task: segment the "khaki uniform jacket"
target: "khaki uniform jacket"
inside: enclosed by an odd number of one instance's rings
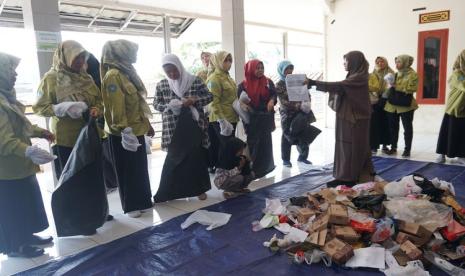
[[[32,108],[37,115],[45,117],[51,117],[51,129],[56,137],[56,144],[60,146],[74,147],[76,141],[82,128],[86,125],[86,121],[82,118],[74,119],[68,116],[62,117],[57,117],[53,110],[53,105],[58,104],[56,93],[56,77],[55,73],[47,73],[42,80],[38,89],[38,101]],[[95,89],[94,91],[87,91],[81,94],[85,97],[85,101],[89,108],[96,107],[101,113],[103,110],[102,100],[99,89]]]
[[[31,145],[30,138],[33,137],[40,137],[45,130],[35,125],[33,127],[33,131],[31,137],[26,137],[23,133],[23,120],[12,110],[0,104],[0,180],[7,180],[22,179],[33,175],[39,171],[39,166],[35,165],[30,159],[25,156],[26,148]]]
[[[395,82],[396,87],[394,88],[398,91],[408,94],[413,94],[417,92],[418,86],[418,75],[414,70],[410,68],[404,75],[400,77],[397,72],[396,84]],[[413,96],[412,102],[410,107],[405,107],[393,105],[387,102],[385,106],[385,111],[392,113],[403,113],[418,109],[418,105],[415,98]]]
[[[215,72],[207,79],[207,87],[213,96],[213,100],[210,105],[209,122],[215,122],[219,119],[225,119],[231,123],[236,123],[240,120],[233,108],[233,103],[237,98],[237,88],[235,83],[228,74],[220,72],[221,73]]]
[[[149,121],[140,106],[140,101],[144,99],[138,94],[138,90],[125,74],[115,68],[108,71],[104,77],[102,83],[102,89],[103,101],[105,109],[104,113],[105,119],[105,132],[113,135],[120,136],[122,131],[127,127],[131,127],[135,136],[140,136],[146,134],[149,129]]]

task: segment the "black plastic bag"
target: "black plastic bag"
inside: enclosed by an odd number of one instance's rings
[[[352,203],[358,208],[367,210],[372,211],[374,218],[379,218],[383,216],[384,214],[385,209],[383,203],[384,200],[386,200],[386,196],[387,195],[384,194],[380,195],[371,195],[359,196],[352,199]]]
[[[427,195],[431,197],[433,202],[437,202],[442,203],[441,199],[444,193],[444,191],[440,189],[435,187],[432,182],[423,176],[417,173],[413,174],[413,179],[416,185],[420,187],[422,189],[422,193]]]
[[[290,142],[293,144],[311,144],[321,132],[321,130],[311,124],[314,120],[313,112],[306,114],[300,111],[293,119],[290,125],[290,138],[291,138]]]
[[[108,215],[108,204],[102,169],[102,146],[95,120],[91,119],[87,125],[82,129],[68,161],[65,166],[57,186],[52,195],[52,209],[56,227],[58,237],[88,234],[93,232],[105,223]]]

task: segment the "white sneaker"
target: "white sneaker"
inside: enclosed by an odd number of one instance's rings
[[[457,160],[454,160],[454,163],[457,164],[461,165],[465,165],[465,158],[459,158],[461,157],[455,159]]]
[[[142,213],[138,210],[137,211],[133,211],[129,212],[126,214],[127,216],[132,218],[136,218],[140,217]]]
[[[436,158],[435,162],[438,163],[445,163],[446,161],[445,155],[441,154]]]

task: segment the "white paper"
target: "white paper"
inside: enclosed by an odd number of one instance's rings
[[[306,75],[302,74],[288,74],[286,77],[286,87],[289,99],[289,101],[309,101],[309,92],[307,86],[303,84],[306,78]]]
[[[286,237],[286,239],[296,243],[300,243],[305,241],[309,234],[309,233],[294,227],[291,227],[289,233]]]
[[[198,210],[193,213],[181,224],[181,229],[185,229],[195,223],[199,223],[200,224],[210,226],[205,229],[207,230],[211,230],[224,225],[228,223],[231,216],[231,214],[217,212],[213,212],[204,210]]]
[[[284,234],[288,234],[291,230],[292,227],[287,223],[281,223],[278,225],[274,226],[274,228]]]
[[[359,267],[375,268],[385,270],[385,249],[381,247],[369,247],[367,248],[363,248],[354,250],[354,256],[346,262],[345,266],[354,268]]]

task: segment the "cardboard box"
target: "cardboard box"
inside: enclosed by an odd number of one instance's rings
[[[320,231],[326,229],[327,229],[329,221],[329,216],[327,213],[323,213],[325,214],[322,214],[313,221],[311,228],[311,232]]]
[[[327,202],[332,203],[336,203],[336,199],[337,195],[330,189],[322,189],[318,194],[322,196]]]
[[[415,246],[420,247],[426,244],[430,239],[428,238],[422,238],[411,235],[403,232],[399,232],[396,238],[396,242],[400,244],[401,244],[408,240],[409,241],[411,241]]]
[[[350,258],[354,256],[353,248],[348,244],[336,238],[333,238],[332,240],[326,243],[323,249],[323,251],[327,253],[331,258],[334,262],[341,265],[346,263]]]
[[[316,211],[312,210],[308,208],[302,208],[297,211],[297,219],[299,223],[307,223],[310,217],[316,214]]]
[[[393,255],[394,257],[400,266],[406,266],[409,261],[411,261],[409,257],[401,250],[400,249],[393,253]]]
[[[323,247],[325,244],[328,231],[329,230],[326,229],[312,233],[307,239],[306,242],[308,242],[313,245],[321,247]]]
[[[407,222],[402,220],[398,220],[398,223],[399,231],[405,232],[405,233],[419,237],[423,239],[430,239],[432,234],[432,232],[428,230],[420,224],[410,223]]]
[[[342,205],[336,204],[331,204],[328,210],[329,218],[329,223],[334,224],[343,225],[347,225],[349,224],[349,220],[347,207]]]
[[[417,260],[421,258],[423,253],[422,251],[415,246],[412,242],[408,240],[401,244],[400,249],[401,250],[408,256],[410,260]]]
[[[361,236],[352,228],[348,226],[343,226],[333,225],[332,228],[332,235],[342,240],[349,242],[355,242],[359,240]]]

